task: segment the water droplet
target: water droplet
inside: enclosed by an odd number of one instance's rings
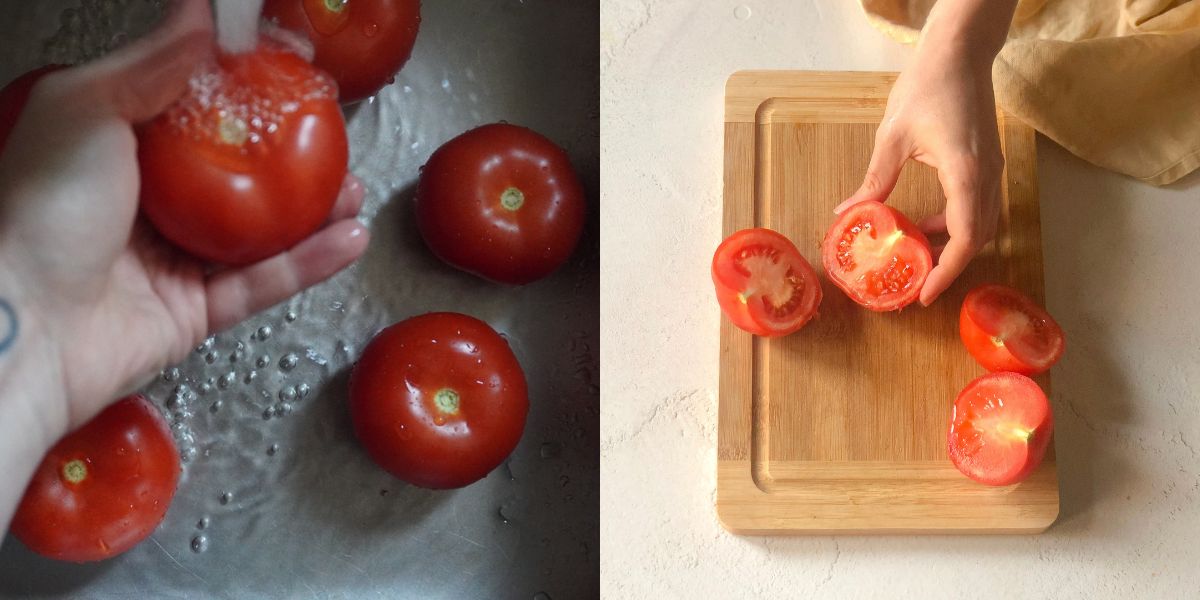
[[[177,367],[173,367],[163,371],[162,375],[162,379],[167,382],[173,382],[178,380],[180,376],[180,371]]]
[[[274,412],[275,416],[283,416],[289,414],[293,411],[293,405],[289,402],[281,402],[276,404],[274,408]]]
[[[200,530],[206,529],[210,523],[210,518],[206,516],[200,519],[196,524],[196,528]]]
[[[228,491],[222,494],[220,498],[220,505],[228,505],[233,499],[233,493]]]
[[[196,535],[191,541],[191,548],[194,553],[201,553],[207,550],[208,546],[208,538],[204,535]]]
[[[273,411],[272,407],[267,407],[262,414],[263,420],[270,420],[273,415]]]
[[[279,360],[279,368],[285,371],[290,371],[296,367],[298,363],[298,356],[293,353],[288,353]]]
[[[505,513],[506,512],[503,506],[498,509],[498,515],[501,520],[503,524],[510,524],[510,520]]]
[[[560,443],[554,442],[546,442],[541,445],[540,452],[541,458],[546,459],[556,458],[561,455],[562,447]]]
[[[213,346],[215,342],[215,336],[210,336],[203,341],[196,349],[197,354],[202,354],[209,351]]]
[[[367,38],[374,37],[378,33],[379,27],[377,23],[370,23],[363,26],[363,33]]]
[[[735,18],[739,20],[745,20],[749,19],[752,15],[752,11],[750,7],[745,5],[741,5],[736,8],[734,13]]]
[[[272,443],[268,448],[266,452],[268,456],[274,456],[278,451],[279,447],[277,443]]]
[[[217,359],[218,357],[216,352],[209,352],[205,357],[205,361],[209,364],[213,364]]]
[[[294,387],[286,387],[278,390],[278,398],[282,401],[288,401],[293,400],[297,397],[296,391]]]
[[[262,340],[266,340],[270,338],[273,332],[272,328],[268,325],[264,325],[258,329],[256,333],[257,339]]]
[[[236,372],[230,371],[218,379],[218,387],[221,389],[226,389],[235,381],[236,377]]]
[[[266,368],[270,363],[270,355],[265,354],[258,357],[256,361],[256,366],[260,368]]]
[[[216,413],[222,408],[223,404],[222,400],[218,399],[211,404],[209,409],[211,413]]]
[[[303,399],[309,394],[311,390],[310,386],[306,383],[300,383],[295,386],[295,394],[298,399]]]
[[[295,321],[297,318],[297,314],[293,311],[289,310],[285,315],[285,320],[290,323]]]
[[[325,366],[329,360],[319,353],[313,348],[306,348],[306,358],[320,366]]]
[[[244,376],[243,381],[246,383],[250,383],[257,378],[257,371],[251,370]]]
[[[212,391],[213,386],[212,383],[206,381],[206,382],[202,383],[199,388],[199,392],[201,395],[205,395]]]
[[[197,455],[197,450],[194,446],[189,446],[184,448],[180,452],[180,458],[183,463],[188,463],[195,459]]]

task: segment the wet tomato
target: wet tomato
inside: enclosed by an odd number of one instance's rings
[[[1055,320],[1029,297],[1013,288],[996,284],[987,284],[974,289],[965,297],[960,313],[959,329],[961,338],[968,351],[982,366],[992,371],[1008,371],[1029,375],[1045,372],[1061,358],[1065,348],[1065,335]]]
[[[902,308],[917,300],[922,286],[932,268],[932,259],[928,240],[904,214],[879,202],[867,201],[853,205],[842,213],[828,232],[822,246],[822,262],[830,280],[858,304],[875,311],[888,311]]]
[[[715,252],[711,269],[718,301],[725,315],[738,327],[753,334],[770,337],[787,335],[803,327],[816,313],[822,298],[822,290],[816,272],[788,238],[770,229],[756,228],[738,231],[722,242]]]
[[[420,23],[420,0],[266,0],[263,11],[265,17],[275,20],[282,27],[305,35],[315,47],[314,64],[332,75],[338,83],[341,102],[354,102],[374,94],[387,84],[409,59],[415,43]]]
[[[384,329],[368,344],[352,372],[350,386],[350,407],[355,433],[374,461],[395,476],[417,486],[439,489],[461,487],[477,481],[501,463],[514,449],[522,434],[528,410],[527,384],[521,368],[505,339],[479,319],[456,313],[431,313],[408,319]]]
[[[493,124],[477,128],[452,139],[436,150],[422,170],[416,193],[416,211],[419,230],[433,253],[449,264],[494,281],[511,284],[525,284],[547,276],[565,263],[578,243],[583,226],[585,210],[583,191],[564,150],[530,129],[507,124]]]
[[[139,132],[138,154],[142,180],[141,210],[164,236],[193,255],[214,262],[235,265],[251,263],[284,251],[315,232],[327,220],[347,170],[348,144],[333,82],[324,74],[277,43],[263,39],[254,52],[234,55],[221,54],[194,74],[187,94]]]
[[[955,401],[948,436],[948,450],[951,460],[960,471],[973,480],[990,485],[1009,485],[1022,481],[1040,465],[1050,442],[1053,428],[1053,415],[1046,396],[1034,381],[1023,375],[1012,373],[991,373],[974,380],[964,388]]]
[[[149,536],[163,519],[175,493],[180,473],[180,461],[167,424],[155,407],[139,395],[117,401],[79,429],[60,440],[47,454],[37,469],[12,521],[11,532],[33,551],[48,557],[66,561],[81,562],[101,560],[125,552]]]
[[[17,120],[23,109],[36,82],[49,73],[64,68],[64,65],[48,65],[23,74],[6,85],[0,92],[0,153],[2,153],[8,137],[15,126]]]

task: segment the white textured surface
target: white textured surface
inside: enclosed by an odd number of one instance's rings
[[[1045,535],[1028,537],[869,537],[757,538],[732,536],[720,527],[714,511],[718,313],[707,268],[720,236],[723,84],[730,72],[746,68],[897,70],[911,53],[873,30],[850,1],[604,0],[601,11],[602,115],[602,579],[604,596],[615,598],[907,598],[1011,597],[1016,598],[1173,598],[1199,595],[1200,397],[1200,250],[1200,177],[1194,175],[1170,189],[1153,189],[1085,164],[1044,138],[1037,144],[1049,308],[1068,332],[1068,351],[1053,372],[1062,509],[1060,519]]]

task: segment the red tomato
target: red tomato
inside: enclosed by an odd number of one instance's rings
[[[530,129],[506,124],[492,124],[473,129],[447,142],[433,153],[421,173],[416,194],[416,213],[420,232],[433,253],[449,264],[497,282],[523,285],[549,275],[570,258],[582,231],[585,210],[583,191],[564,150]]]
[[[897,210],[878,202],[866,201],[854,205],[842,213],[828,232],[822,246],[822,262],[830,280],[858,304],[875,311],[887,311],[900,309],[917,300],[920,290],[933,266],[929,242],[913,223]]]
[[[27,101],[35,83],[49,73],[66,67],[62,65],[47,65],[26,73],[12,81],[0,91],[0,153],[2,153],[8,137],[15,125]]]
[[[527,385],[522,369],[505,340],[485,323],[470,316],[453,313],[430,313],[405,320],[383,330],[368,344],[352,372],[350,384],[350,409],[356,435],[374,461],[396,477],[421,487],[440,489],[466,486],[485,476],[511,453],[522,435],[528,410]]]
[[[339,85],[341,102],[351,102],[363,99],[377,92],[388,83],[409,59],[414,46],[420,23],[420,0],[266,0],[263,11],[264,16],[277,21],[282,27],[305,35],[313,44],[315,51],[314,64],[332,75]]]
[[[725,315],[738,327],[753,334],[770,337],[787,335],[803,327],[816,313],[822,298],[822,290],[816,272],[788,238],[770,229],[756,228],[738,231],[722,242],[715,252],[711,269],[718,301]]]
[[[223,54],[193,75],[189,93],[139,132],[138,154],[142,180],[142,210],[163,236],[199,258],[231,265],[248,264],[281,253],[316,231],[329,216],[347,170],[348,144],[334,86],[328,77],[278,44],[263,39],[255,52],[235,55]]]
[[[1049,444],[1053,428],[1053,415],[1046,396],[1034,381],[1023,375],[1012,373],[990,373],[973,381],[964,388],[955,401],[948,436],[948,450],[951,460],[960,471],[973,480],[990,485],[1009,485],[1022,481],[1041,463]]]
[[[163,519],[175,493],[180,473],[179,457],[167,424],[157,409],[143,397],[133,396],[117,401],[79,429],[60,440],[47,454],[37,469],[12,521],[11,531],[34,552],[54,559],[77,562],[97,561],[125,552],[149,536]]]
[[[961,309],[959,328],[962,341],[972,356],[983,366],[991,371],[1008,371],[1030,375],[1045,372],[1061,358],[1065,348],[1065,334],[1050,315],[1027,296],[1015,289],[997,284],[988,284],[976,288],[967,294]]]

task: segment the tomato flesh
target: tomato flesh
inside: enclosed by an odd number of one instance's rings
[[[421,21],[419,0],[266,0],[262,15],[277,22],[284,28],[305,35],[313,45],[315,65],[330,74],[338,84],[340,100],[345,103],[356,102],[374,94],[390,82],[411,56]]]
[[[1033,380],[1017,373],[990,373],[973,381],[964,388],[955,401],[948,436],[948,453],[955,466],[967,477],[988,485],[1010,485],[1024,480],[1041,463],[1049,444],[1053,428],[1053,416],[1047,397]]]
[[[455,313],[430,313],[405,320],[383,330],[368,344],[352,372],[350,384],[350,409],[356,435],[375,463],[402,480],[421,487],[438,489],[462,487],[478,480],[500,464],[512,452],[522,435],[528,410],[527,384],[520,365],[504,339],[481,320]]]
[[[822,291],[816,272],[788,238],[770,229],[756,228],[738,231],[725,240],[715,251],[712,266],[712,275],[719,304],[726,315],[737,327],[754,334],[766,337],[787,335],[802,328],[816,313],[822,298]]]
[[[822,246],[822,262],[830,280],[858,304],[875,311],[888,311],[902,308],[918,299],[921,287],[933,266],[928,240],[902,213],[881,203],[869,201],[854,205],[841,214],[827,234]]]
[[[165,237],[195,256],[213,262],[236,265],[252,263],[280,253],[312,234],[327,220],[347,170],[348,144],[334,86],[328,77],[279,44],[263,39],[255,52],[233,55],[223,54],[194,73],[188,93],[157,118],[139,130],[138,156],[142,181],[141,210]]]
[[[167,424],[157,409],[143,397],[133,396],[114,403],[79,429],[60,440],[47,454],[37,469],[13,518],[11,530],[25,545],[38,554],[63,561],[84,562],[101,560],[127,551],[150,535],[163,519],[174,496],[180,473],[180,461]]]
[[[1056,321],[1030,298],[1016,289],[998,284],[987,284],[976,288],[967,294],[960,311],[959,332],[964,345],[979,364],[992,371],[1008,371],[1029,375],[1042,373],[1048,370],[1060,359],[1065,349],[1065,335]]]

